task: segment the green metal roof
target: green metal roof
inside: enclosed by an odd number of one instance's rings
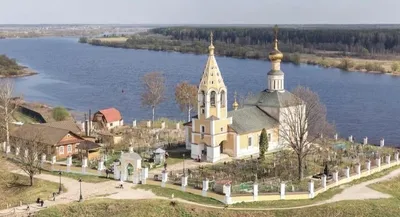
[[[300,99],[293,94],[288,91],[281,92],[277,91],[270,92],[267,90],[265,90],[246,100],[244,104],[246,106],[252,106],[269,107],[282,108],[292,106],[299,105],[303,102]]]
[[[233,130],[239,134],[244,134],[257,131],[261,131],[264,128],[269,129],[277,126],[280,124],[276,120],[264,112],[256,106],[252,106],[250,107],[246,107],[228,112],[228,116],[232,118],[232,123],[230,126]]]

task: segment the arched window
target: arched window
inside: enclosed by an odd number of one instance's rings
[[[223,89],[220,94],[220,97],[221,107],[225,107],[226,104],[225,99],[225,92]]]
[[[201,91],[201,104],[204,108],[205,104],[205,99],[206,101],[205,92],[203,91]]]
[[[211,106],[215,106],[216,102],[215,96],[216,98],[216,92],[215,91],[211,91],[210,100]]]

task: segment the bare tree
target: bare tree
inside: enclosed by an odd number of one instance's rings
[[[41,169],[41,156],[46,153],[47,148],[46,144],[42,143],[43,139],[43,133],[39,130],[29,131],[23,132],[23,136],[21,136],[21,132],[18,137],[13,138],[14,147],[19,149],[19,154],[15,156],[16,163],[19,168],[30,177],[30,186],[34,185],[33,184],[33,179],[35,175],[40,173]]]
[[[152,73],[145,74],[143,78],[142,79],[143,83],[144,91],[141,96],[141,101],[143,106],[147,106],[151,108],[152,110],[152,120],[154,123],[155,115],[155,109],[161,102],[165,100],[165,78],[163,74],[158,72],[150,72]]]
[[[12,80],[6,79],[0,79],[0,115],[1,119],[0,123],[1,129],[2,127],[6,134],[6,142],[8,146],[10,143],[10,124],[13,119],[12,114],[13,116],[13,113],[17,107],[16,102],[12,97],[14,89],[14,86]]]
[[[198,103],[197,99],[197,95],[198,89],[196,85],[192,85],[187,82],[188,81],[183,81],[176,86],[175,93],[175,97],[176,101],[180,107],[181,112],[187,112],[188,118],[188,122],[190,121],[191,117],[191,112],[192,110],[197,108],[197,103]]]
[[[283,143],[293,149],[297,156],[298,164],[298,178],[301,180],[304,174],[304,161],[309,154],[313,153],[316,146],[315,142],[320,138],[323,133],[325,135],[334,134],[330,131],[334,128],[327,122],[326,115],[327,113],[326,108],[320,101],[318,94],[305,87],[299,86],[292,91],[295,96],[291,100],[286,102],[285,108],[281,108],[280,129],[280,136]]]

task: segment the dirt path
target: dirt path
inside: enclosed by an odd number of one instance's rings
[[[156,195],[151,192],[138,189],[133,189],[134,184],[130,183],[124,183],[124,189],[117,188],[119,182],[110,180],[112,181],[97,183],[88,183],[82,182],[82,193],[84,200],[92,199],[98,197],[104,198],[121,199],[147,199],[156,198]],[[63,177],[62,182],[63,186],[67,189],[67,192],[63,193],[56,197],[56,201],[48,200],[45,201],[44,208],[57,205],[62,204],[70,203],[79,201],[80,190],[79,181],[65,177]],[[15,212],[21,214],[20,216],[25,216],[22,214],[27,214],[30,212],[32,213],[38,211],[43,208],[34,203],[31,204],[29,204],[30,209],[28,212],[26,209],[27,205],[15,208]],[[35,178],[58,183],[60,178],[57,176],[46,174],[39,174]],[[0,215],[13,212],[14,208],[9,209],[0,211]],[[24,175],[26,175],[19,171],[13,171],[14,173],[18,173]]]
[[[323,201],[308,205],[282,208],[237,208],[218,206],[206,205],[175,198],[174,200],[184,203],[208,208],[237,210],[246,211],[265,211],[280,210],[299,209],[317,206],[330,203],[347,200],[358,200],[371,199],[388,198],[392,196],[371,189],[367,186],[374,183],[389,180],[400,175],[400,168],[382,177],[358,184],[347,188],[329,200]],[[124,183],[124,189],[117,188],[119,181],[106,181],[108,182],[96,183],[86,183],[82,182],[82,187],[84,200],[96,198],[125,199],[131,199],[135,200],[142,199],[160,199],[169,200],[171,199],[156,196],[155,194],[150,191],[135,189],[131,189],[135,184],[128,183]],[[57,197],[55,201],[45,201],[45,207],[55,206],[54,205],[78,202],[79,198],[79,182],[76,180],[64,177],[62,183],[69,190]],[[28,212],[25,210],[26,206],[18,207],[0,211],[0,217],[7,213],[12,213],[14,209],[19,216],[26,216]],[[37,178],[58,183],[58,177],[56,176],[45,174],[37,175]],[[34,204],[30,204],[30,213],[44,209]]]

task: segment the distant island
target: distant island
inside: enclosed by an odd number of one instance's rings
[[[387,73],[400,76],[400,43],[397,39],[400,30],[390,28],[386,29],[371,28],[352,29],[331,27],[333,28],[283,28],[279,30],[278,37],[281,51],[285,53],[283,61],[293,63],[297,65],[304,64],[317,65],[328,68],[337,68],[347,71],[361,71],[375,73]],[[272,46],[274,35],[272,28],[243,27],[217,27],[213,28],[199,27],[169,27],[151,29],[145,32],[129,36],[123,35],[107,35],[97,38],[81,38],[79,42],[99,46],[103,46],[133,49],[143,49],[159,51],[174,51],[183,53],[206,54],[210,31],[214,32],[214,37],[217,55],[236,58],[257,59],[268,59],[268,53]]]
[[[5,55],[0,55],[0,78],[6,78],[21,77],[33,75],[37,74],[37,73],[26,67],[22,66],[17,63],[15,59],[12,59],[8,57]]]

